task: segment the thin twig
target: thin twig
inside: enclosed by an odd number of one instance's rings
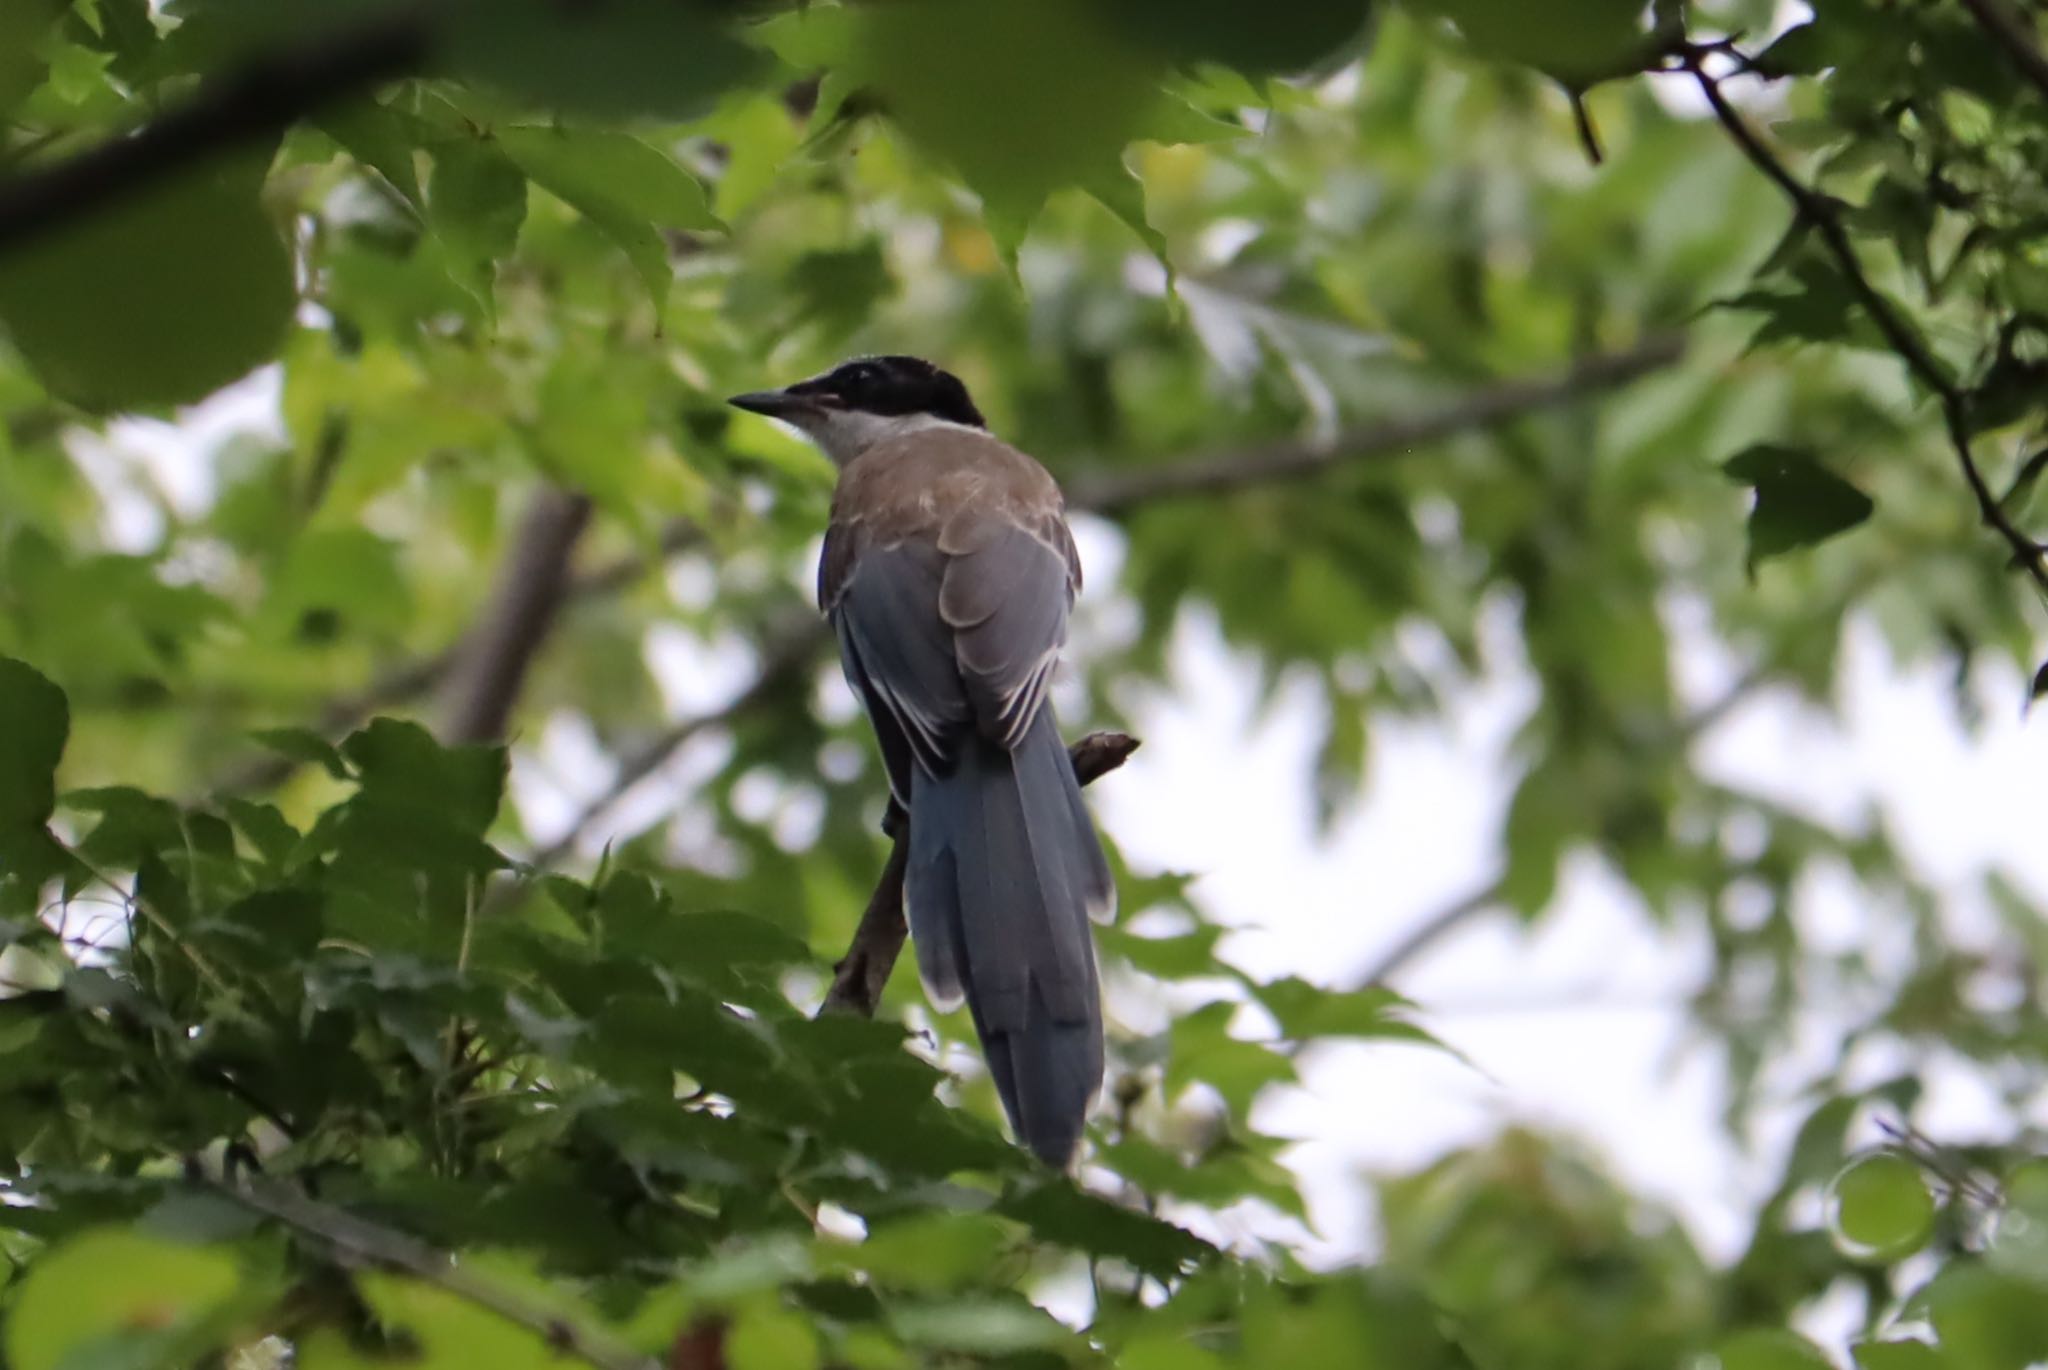
[[[908,826],[900,810],[892,812],[890,825],[893,838],[891,852],[845,956],[836,964],[833,982],[819,1013],[850,1013],[872,1018],[908,935],[903,907],[909,848]],[[1070,746],[1069,756],[1079,782],[1084,787],[1121,766],[1140,745],[1137,739],[1118,732],[1098,732],[1084,737]]]
[[[534,1306],[519,1294],[460,1265],[454,1257],[407,1234],[374,1224],[342,1209],[310,1199],[293,1188],[256,1176],[236,1182],[216,1182],[212,1187],[223,1196],[322,1244],[343,1266],[361,1264],[401,1271],[535,1334],[560,1353],[574,1356],[601,1370],[658,1370],[659,1362],[630,1348],[605,1330],[579,1318]]]
[[[1480,386],[1433,409],[1349,429],[1324,442],[1293,441],[1193,455],[1143,468],[1098,472],[1068,481],[1068,506],[1097,513],[1119,514],[1138,504],[1166,497],[1221,493],[1309,477],[1339,465],[1375,457],[1400,455],[1460,433],[1491,427],[1627,384],[1678,361],[1684,350],[1682,337],[1660,334],[1629,350],[1585,357],[1558,375],[1511,379]]]
[[[752,682],[725,705],[676,721],[623,761],[609,788],[582,808],[564,832],[532,857],[532,864],[545,868],[560,863],[624,794],[652,774],[689,740],[709,729],[723,725],[748,712],[773,695],[810,664],[832,635],[824,620],[808,613],[769,631],[761,665]]]
[[[428,59],[432,36],[429,5],[419,4],[382,15],[354,31],[332,35],[316,45],[272,53],[227,76],[208,82],[183,106],[130,134],[113,138],[65,160],[16,172],[0,183],[0,254],[9,251],[227,150],[263,141],[342,98],[417,71]]]
[[[1357,979],[1361,986],[1379,986],[1407,967],[1468,920],[1497,906],[1505,894],[1505,875],[1497,875],[1424,918],[1375,960]],[[1671,748],[1686,747],[1751,697],[1770,677],[1761,664],[1746,671],[1713,700],[1674,724],[1663,744]]]
[[[2044,55],[2038,43],[2038,32],[2030,21],[2013,12],[2002,0],[1963,0],[1964,5],[1984,28],[2002,47],[2023,76],[2048,99],[2048,57]]]
[[[2026,571],[2044,594],[2048,594],[2048,551],[2011,521],[1988,485],[1971,449],[1969,422],[1969,392],[1959,385],[1891,302],[1869,281],[1844,225],[1838,201],[1802,183],[1764,143],[1722,94],[1719,80],[1705,69],[1706,53],[1695,51],[1687,56],[1687,66],[1720,123],[1746,157],[1791,200],[1796,216],[1816,232],[1869,318],[1914,377],[1939,397],[1947,436],[1961,470],[1977,502],[1981,521],[2006,540],[2016,564]]]

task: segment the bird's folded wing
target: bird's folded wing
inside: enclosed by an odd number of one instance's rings
[[[1023,522],[1000,514],[965,512],[948,521],[938,543],[946,558],[937,604],[940,619],[953,633],[955,657],[977,727],[989,739],[1014,750],[1038,714],[1067,635],[1068,616],[1078,582],[1078,564],[1066,526],[1056,510]]]
[[[912,539],[891,547],[868,545],[848,569],[828,610],[840,639],[843,663],[873,714],[884,714],[900,733],[913,758],[931,774],[945,771],[958,735],[974,716],[954,653],[953,635],[938,610],[946,559],[933,542]],[[898,762],[891,757],[892,785],[903,792],[909,776],[896,774]]]

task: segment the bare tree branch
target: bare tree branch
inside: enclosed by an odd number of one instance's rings
[[[8,251],[223,151],[273,136],[338,99],[414,72],[426,61],[432,41],[427,5],[421,3],[383,15],[355,30],[331,35],[316,45],[273,52],[233,73],[208,82],[183,106],[130,134],[112,139],[68,159],[20,171],[0,183],[0,252]]]
[[[451,1255],[406,1234],[374,1224],[342,1209],[312,1199],[286,1185],[254,1176],[238,1182],[218,1182],[212,1188],[232,1201],[318,1242],[340,1265],[369,1265],[403,1272],[537,1335],[559,1352],[575,1357],[600,1370],[659,1370],[659,1362],[619,1342],[610,1332],[587,1321],[532,1304],[527,1298],[464,1267]]]
[[[1704,68],[1709,51],[1695,50],[1687,54],[1686,65],[1725,131],[1752,164],[1777,186],[1794,207],[1795,214],[1816,232],[1858,301],[1889,346],[1918,381],[1939,398],[1948,439],[1964,477],[1977,503],[1981,522],[1998,533],[2010,547],[2013,562],[2027,572],[2039,590],[2048,595],[2048,550],[2013,523],[1988,485],[1975,458],[1970,439],[1970,393],[1954,379],[1899,310],[1867,277],[1842,219],[1840,202],[1802,183],[1764,143],[1727,100],[1717,79]]]
[[[2016,13],[2002,0],[1962,0],[1980,25],[2000,44],[2023,76],[2048,99],[2048,56],[2044,56],[2038,42],[2038,32],[2031,20]]]
[[[551,487],[538,491],[524,515],[490,600],[477,625],[457,650],[442,685],[443,736],[451,742],[486,742],[502,739],[513,707],[531,665],[553,625],[569,582],[569,564],[576,544],[591,518],[592,504],[586,496]]]
[[[1374,457],[1400,455],[1459,433],[1491,427],[1626,384],[1677,362],[1684,350],[1682,337],[1661,334],[1628,351],[1586,357],[1556,376],[1512,379],[1478,387],[1432,410],[1348,429],[1327,442],[1286,442],[1193,455],[1144,467],[1087,474],[1068,481],[1068,506],[1104,514],[1124,513],[1136,505],[1166,497],[1219,493],[1310,477],[1339,465]]]
[[[891,852],[845,956],[837,963],[833,982],[819,1013],[850,1013],[872,1018],[908,935],[903,905],[909,846],[908,817],[892,806],[888,826],[893,839]],[[1084,787],[1123,765],[1139,746],[1139,740],[1118,732],[1098,732],[1084,737],[1070,746],[1069,755],[1077,777]]]
[[[436,688],[455,664],[465,644],[461,642],[438,653],[403,662],[385,671],[360,691],[332,699],[323,707],[313,728],[328,736],[346,733],[379,711],[408,704]],[[623,592],[672,557],[703,543],[702,530],[688,520],[675,520],[662,530],[652,551],[628,554],[568,580],[560,607]],[[234,794],[275,788],[303,763],[286,756],[265,753],[229,769],[207,786],[205,792]]]

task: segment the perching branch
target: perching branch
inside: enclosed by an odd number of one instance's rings
[[[113,138],[71,158],[17,172],[0,182],[0,253],[7,252],[222,152],[271,137],[342,98],[417,71],[428,59],[432,35],[425,4],[385,14],[359,28],[331,36],[316,46],[278,51],[231,74],[209,81],[183,106],[131,134]]]
[[[339,1264],[371,1266],[403,1272],[523,1328],[546,1341],[556,1352],[575,1357],[600,1370],[659,1370],[659,1363],[619,1342],[611,1333],[578,1318],[533,1305],[525,1297],[462,1266],[453,1255],[436,1249],[407,1234],[379,1226],[346,1211],[308,1198],[293,1188],[256,1176],[217,1184],[212,1188],[232,1201],[320,1243]]]
[[[893,840],[891,852],[845,956],[836,964],[833,982],[819,1013],[841,1012],[873,1017],[908,934],[903,906],[909,847],[907,819],[900,810],[892,808],[888,825]],[[1072,744],[1068,752],[1078,780],[1084,787],[1123,765],[1139,746],[1139,740],[1118,732],[1095,732]]]
[[[523,518],[490,599],[474,631],[458,647],[443,682],[443,736],[452,743],[494,742],[504,736],[509,716],[532,663],[554,623],[569,584],[569,562],[576,544],[591,518],[592,506],[588,497],[551,487],[537,493]]]
[[[1349,429],[1324,442],[1294,441],[1198,454],[1135,469],[1106,471],[1078,477],[1068,483],[1069,507],[1115,515],[1150,500],[1189,495],[1212,494],[1306,478],[1343,464],[1375,457],[1404,455],[1416,448],[1465,432],[1491,427],[1621,386],[1675,363],[1685,350],[1681,336],[1660,334],[1627,351],[1587,356],[1555,376],[1510,379],[1480,386],[1436,408]]]
[[[2038,33],[2031,21],[2014,12],[2003,0],[1963,0],[1963,4],[1973,15],[1983,29],[2000,44],[2021,74],[2048,99],[2048,57],[2044,55],[2038,43]]]
[[[2043,593],[2048,595],[2048,550],[2012,522],[1987,484],[1971,447],[1969,420],[1970,393],[1955,381],[1899,310],[1867,277],[1844,224],[1839,202],[1801,182],[1755,133],[1722,93],[1719,80],[1705,69],[1706,51],[1688,52],[1685,63],[1722,126],[1750,162],[1779,188],[1794,207],[1796,219],[1809,225],[1818,236],[1864,310],[1892,350],[1920,383],[1939,397],[1948,438],[1960,468],[1976,500],[1981,521],[2007,541],[2014,563],[2026,571]]]

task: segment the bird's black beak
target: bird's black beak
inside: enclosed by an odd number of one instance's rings
[[[791,393],[786,390],[770,390],[745,393],[728,398],[727,403],[740,409],[774,418],[787,418],[793,414],[817,407],[810,397]]]

